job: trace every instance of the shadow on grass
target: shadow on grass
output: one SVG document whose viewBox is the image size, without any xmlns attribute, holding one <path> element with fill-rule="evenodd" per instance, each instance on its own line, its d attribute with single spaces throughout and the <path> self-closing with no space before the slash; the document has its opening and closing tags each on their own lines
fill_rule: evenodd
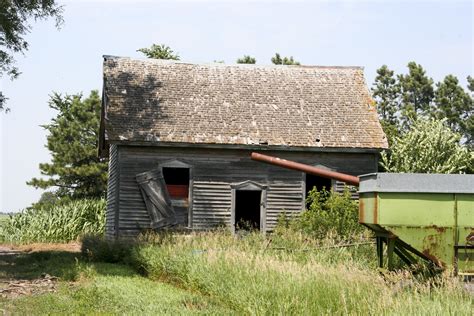
<svg viewBox="0 0 474 316">
<path fill-rule="evenodd" d="M 46 274 L 57 277 L 65 281 L 73 281 L 78 279 L 81 273 L 90 273 L 107 276 L 128 276 L 137 275 L 137 273 L 127 266 L 97 262 L 93 263 L 84 260 L 81 254 L 76 252 L 60 251 L 37 251 L 39 252 L 21 253 L 4 255 L 0 255 L 0 279 L 23 279 L 30 280 L 40 278 Z"/>
</svg>

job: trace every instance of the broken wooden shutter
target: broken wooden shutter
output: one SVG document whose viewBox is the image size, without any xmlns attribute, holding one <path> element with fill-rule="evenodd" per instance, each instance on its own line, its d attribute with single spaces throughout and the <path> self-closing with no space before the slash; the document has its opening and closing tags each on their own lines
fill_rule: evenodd
<svg viewBox="0 0 474 316">
<path fill-rule="evenodd" d="M 146 207 L 151 219 L 153 229 L 168 227 L 176 224 L 175 214 L 161 170 L 157 169 L 145 172 L 136 175 L 136 180 L 139 184 L 140 190 L 146 205 Z"/>
</svg>

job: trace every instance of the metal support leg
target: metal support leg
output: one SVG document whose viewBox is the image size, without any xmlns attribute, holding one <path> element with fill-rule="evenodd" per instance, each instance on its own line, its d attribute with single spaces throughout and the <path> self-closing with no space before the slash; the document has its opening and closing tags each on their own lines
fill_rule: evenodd
<svg viewBox="0 0 474 316">
<path fill-rule="evenodd" d="M 379 268 L 383 268 L 383 242 L 382 237 L 378 237 L 377 235 L 376 240 L 377 253 L 378 261 L 378 266 Z"/>
<path fill-rule="evenodd" d="M 399 257 L 402 258 L 403 261 L 409 265 L 409 266 L 417 263 L 417 260 L 404 248 L 403 244 L 402 244 L 397 240 L 395 245 L 395 249 L 394 250 Z"/>
<path fill-rule="evenodd" d="M 395 239 L 391 238 L 387 238 L 387 254 L 388 262 L 387 266 L 388 270 L 393 270 L 394 262 L 394 256 L 393 256 L 395 244 Z"/>
</svg>

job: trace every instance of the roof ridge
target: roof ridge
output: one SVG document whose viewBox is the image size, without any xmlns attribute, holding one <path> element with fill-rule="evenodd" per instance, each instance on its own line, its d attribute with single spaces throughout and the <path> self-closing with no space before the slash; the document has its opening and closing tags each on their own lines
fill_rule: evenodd
<svg viewBox="0 0 474 316">
<path fill-rule="evenodd" d="M 111 60 L 118 60 L 116 59 L 135 61 L 148 63 L 163 64 L 181 64 L 185 65 L 206 66 L 238 67 L 241 68 L 282 68 L 305 69 L 303 68 L 312 69 L 345 69 L 364 70 L 364 66 L 360 66 L 322 65 L 284 65 L 262 64 L 240 64 L 236 63 L 232 64 L 228 64 L 216 62 L 199 63 L 195 63 L 187 61 L 175 60 L 160 59 L 146 58 L 135 58 L 124 56 L 107 55 L 103 55 L 104 61 Z"/>
</svg>

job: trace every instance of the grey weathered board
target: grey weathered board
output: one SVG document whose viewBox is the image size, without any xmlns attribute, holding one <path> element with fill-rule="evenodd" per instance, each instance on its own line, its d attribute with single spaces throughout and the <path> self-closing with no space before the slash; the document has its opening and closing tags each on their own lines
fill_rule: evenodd
<svg viewBox="0 0 474 316">
<path fill-rule="evenodd" d="M 134 146 L 112 145 L 110 149 L 109 182 L 106 232 L 108 236 L 133 236 L 150 227 L 150 220 L 135 177 L 139 173 L 158 168 L 162 165 L 175 161 L 179 161 L 191 166 L 192 170 L 189 205 L 190 215 L 186 207 L 176 207 L 177 215 L 180 225 L 195 229 L 206 229 L 221 225 L 231 226 L 231 212 L 232 184 L 249 180 L 268 186 L 266 198 L 266 226 L 268 231 L 273 229 L 280 213 L 297 214 L 304 208 L 305 188 L 304 177 L 302 173 L 250 160 L 250 150 L 234 149 Z M 272 151 L 265 151 L 266 154 L 272 155 L 312 165 L 321 165 L 336 171 L 357 175 L 377 171 L 377 155 L 373 153 L 343 153 Z M 343 186 L 339 183 L 335 183 L 334 188 L 339 191 Z"/>
<path fill-rule="evenodd" d="M 109 173 L 107 195 L 106 222 L 106 237 L 111 238 L 115 236 L 116 232 L 116 225 L 115 220 L 118 215 L 118 205 L 119 207 L 118 198 L 118 190 L 119 174 L 118 167 L 119 163 L 118 158 L 118 151 L 116 145 L 110 145 L 109 162 Z"/>
</svg>

